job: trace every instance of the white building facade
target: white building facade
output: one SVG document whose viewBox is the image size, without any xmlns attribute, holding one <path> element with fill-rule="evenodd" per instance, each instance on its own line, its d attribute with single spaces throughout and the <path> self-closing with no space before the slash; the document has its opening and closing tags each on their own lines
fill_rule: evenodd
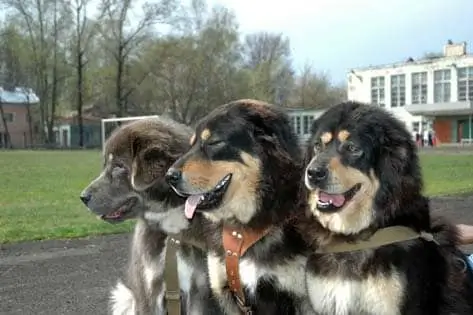
<svg viewBox="0 0 473 315">
<path fill-rule="evenodd" d="M 288 114 L 290 117 L 290 121 L 293 129 L 299 140 L 302 145 L 308 140 L 310 136 L 311 128 L 313 121 L 319 117 L 325 110 L 314 109 L 290 108 L 288 108 Z"/>
<path fill-rule="evenodd" d="M 348 74 L 348 99 L 380 106 L 385 108 L 403 121 L 412 133 L 418 132 L 420 133 L 427 129 L 434 129 L 442 142 L 459 142 L 463 139 L 472 138 L 473 88 L 473 56 L 466 53 L 466 43 L 454 44 L 450 42 L 444 47 L 443 56 L 414 61 L 411 57 L 406 62 L 351 70 Z"/>
</svg>

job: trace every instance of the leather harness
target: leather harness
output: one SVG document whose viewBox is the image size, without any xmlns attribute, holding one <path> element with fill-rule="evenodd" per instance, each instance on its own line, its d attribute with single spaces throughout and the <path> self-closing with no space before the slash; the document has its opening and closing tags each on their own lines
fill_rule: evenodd
<svg viewBox="0 0 473 315">
<path fill-rule="evenodd" d="M 256 230 L 250 229 L 238 229 L 227 226 L 223 226 L 222 237 L 223 247 L 225 251 L 225 262 L 228 287 L 233 295 L 242 314 L 249 315 L 254 314 L 251 308 L 247 303 L 240 277 L 239 266 L 240 258 L 245 254 L 247 250 L 262 238 L 269 233 L 270 227 L 263 229 Z"/>
<path fill-rule="evenodd" d="M 235 229 L 231 227 L 225 226 L 222 232 L 222 240 L 225 253 L 225 262 L 228 287 L 233 295 L 240 310 L 243 315 L 252 315 L 253 311 L 247 303 L 240 277 L 239 268 L 240 259 L 246 252 L 253 245 L 269 233 L 271 227 L 259 230 L 239 229 Z M 344 241 L 327 245 L 316 252 L 319 253 L 335 253 L 355 251 L 375 248 L 395 243 L 421 238 L 427 241 L 432 241 L 438 244 L 431 233 L 423 232 L 418 232 L 408 227 L 402 226 L 393 226 L 378 230 L 367 239 L 354 242 Z"/>
<path fill-rule="evenodd" d="M 253 311 L 247 302 L 244 292 L 240 277 L 239 266 L 240 259 L 247 251 L 251 247 L 270 232 L 271 227 L 256 230 L 252 229 L 239 229 L 228 226 L 224 226 L 222 233 L 222 241 L 225 252 L 225 263 L 228 287 L 233 296 L 240 310 L 242 315 L 253 315 Z M 391 244 L 420 238 L 437 243 L 432 234 L 425 232 L 418 232 L 408 227 L 402 226 L 393 226 L 378 230 L 366 240 L 358 240 L 354 242 L 343 241 L 329 244 L 317 250 L 317 253 L 325 254 L 355 251 L 375 248 Z M 166 259 L 166 266 L 171 268 L 166 268 L 165 278 L 167 291 L 166 295 L 168 315 L 181 315 L 180 301 L 181 297 L 176 266 L 176 245 L 180 245 L 180 240 L 173 236 L 170 240 L 171 246 L 167 246 Z"/>
</svg>

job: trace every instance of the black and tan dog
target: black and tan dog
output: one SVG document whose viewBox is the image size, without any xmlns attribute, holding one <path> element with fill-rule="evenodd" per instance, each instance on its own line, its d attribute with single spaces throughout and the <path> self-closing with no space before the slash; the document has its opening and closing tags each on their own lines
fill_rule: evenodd
<svg viewBox="0 0 473 315">
<path fill-rule="evenodd" d="M 363 314 L 376 315 L 421 314 L 425 315 L 446 314 L 473 314 L 473 292 L 471 275 L 465 268 L 464 256 L 456 249 L 457 231 L 453 226 L 430 218 L 428 201 L 422 194 L 422 184 L 421 171 L 415 145 L 404 125 L 385 111 L 377 107 L 351 102 L 346 102 L 330 108 L 314 122 L 311 139 L 308 146 L 305 175 L 305 185 L 308 190 L 308 202 L 311 214 L 315 219 L 313 226 L 306 226 L 303 232 L 318 253 L 311 256 L 308 261 L 306 282 L 309 296 L 315 311 L 322 315 L 340 315 Z"/>
<path fill-rule="evenodd" d="M 288 219 L 299 213 L 298 198 L 301 169 L 301 154 L 297 139 L 291 130 L 288 117 L 281 108 L 253 100 L 239 100 L 221 106 L 210 113 L 198 123 L 191 141 L 192 148 L 173 164 L 167 174 L 167 179 L 178 195 L 186 198 L 185 213 L 189 220 L 201 213 L 207 220 L 204 229 L 207 233 L 209 250 L 208 263 L 210 282 L 213 293 L 218 297 L 227 314 L 311 314 L 312 310 L 306 296 L 304 281 L 306 259 L 305 245 Z"/>
<path fill-rule="evenodd" d="M 166 314 L 164 272 L 172 272 L 165 269 L 164 263 L 168 237 L 184 230 L 188 233 L 182 236 L 183 241 L 177 250 L 178 262 L 179 284 L 183 297 L 181 307 L 181 314 L 221 314 L 218 305 L 211 295 L 206 269 L 206 254 L 202 235 L 195 235 L 196 231 L 191 229 L 183 211 L 184 199 L 175 195 L 164 179 L 165 173 L 171 164 L 184 152 L 188 149 L 191 131 L 188 127 L 163 118 L 153 118 L 132 122 L 116 130 L 107 141 L 105 146 L 103 172 L 81 193 L 81 198 L 88 208 L 102 219 L 111 223 L 122 222 L 129 219 L 138 218 L 132 241 L 127 273 L 125 283 L 120 281 L 112 291 L 112 313 L 117 315 Z M 167 268 L 176 268 L 176 265 L 167 264 Z"/>
</svg>

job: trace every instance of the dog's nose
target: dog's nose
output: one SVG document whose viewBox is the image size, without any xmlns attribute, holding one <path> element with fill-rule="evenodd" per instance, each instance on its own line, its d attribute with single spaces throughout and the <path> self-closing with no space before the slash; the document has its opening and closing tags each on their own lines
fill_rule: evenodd
<svg viewBox="0 0 473 315">
<path fill-rule="evenodd" d="M 167 172 L 165 176 L 165 180 L 166 180 L 168 184 L 173 185 L 178 183 L 182 176 L 182 172 L 179 170 L 174 168 L 170 168 Z"/>
<path fill-rule="evenodd" d="M 307 170 L 307 174 L 308 178 L 311 182 L 318 182 L 322 181 L 326 179 L 328 175 L 328 172 L 327 168 L 323 167 L 312 167 Z"/>
<path fill-rule="evenodd" d="M 85 205 L 87 206 L 92 197 L 92 195 L 90 193 L 86 192 L 82 192 L 80 196 L 80 198 Z"/>
</svg>

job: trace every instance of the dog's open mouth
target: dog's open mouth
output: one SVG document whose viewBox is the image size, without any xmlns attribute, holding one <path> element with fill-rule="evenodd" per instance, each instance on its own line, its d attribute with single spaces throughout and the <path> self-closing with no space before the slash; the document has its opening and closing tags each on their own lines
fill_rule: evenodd
<svg viewBox="0 0 473 315">
<path fill-rule="evenodd" d="M 204 193 L 197 194 L 187 195 L 180 193 L 183 196 L 187 198 L 185 204 L 185 215 L 187 219 L 192 219 L 197 209 L 198 210 L 202 210 L 211 209 L 217 207 L 222 200 L 224 195 L 228 188 L 233 174 L 228 174 L 221 179 L 213 189 Z"/>
<path fill-rule="evenodd" d="M 116 210 L 110 213 L 99 216 L 102 220 L 113 223 L 124 221 L 132 211 L 134 206 L 136 202 L 136 198 L 131 198 L 124 203 Z"/>
<path fill-rule="evenodd" d="M 329 193 L 319 189 L 317 205 L 317 209 L 322 212 L 336 212 L 345 206 L 348 202 L 352 200 L 352 199 L 361 188 L 361 184 L 355 184 L 352 188 L 345 192 L 339 194 Z"/>
</svg>

